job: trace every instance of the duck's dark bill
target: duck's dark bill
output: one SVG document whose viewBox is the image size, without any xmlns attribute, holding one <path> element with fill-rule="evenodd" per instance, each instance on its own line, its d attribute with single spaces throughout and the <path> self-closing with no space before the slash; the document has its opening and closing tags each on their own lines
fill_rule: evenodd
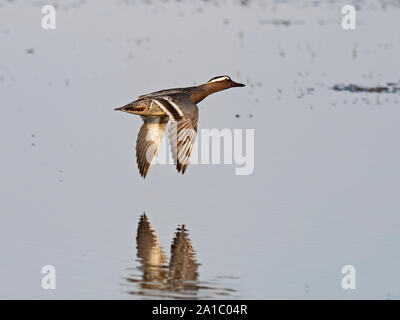
<svg viewBox="0 0 400 320">
<path fill-rule="evenodd" d="M 237 83 L 233 81 L 232 82 L 232 87 L 244 87 L 245 85 L 246 84 Z"/>
</svg>

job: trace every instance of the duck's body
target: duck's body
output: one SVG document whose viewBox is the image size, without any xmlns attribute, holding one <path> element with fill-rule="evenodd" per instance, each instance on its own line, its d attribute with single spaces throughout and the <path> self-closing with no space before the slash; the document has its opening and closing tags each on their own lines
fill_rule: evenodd
<svg viewBox="0 0 400 320">
<path fill-rule="evenodd" d="M 136 152 L 139 171 L 142 177 L 145 177 L 157 152 L 160 143 L 164 133 L 168 120 L 171 120 L 169 130 L 169 135 L 172 152 L 178 171 L 184 173 L 187 167 L 192 148 L 196 137 L 198 117 L 198 108 L 196 104 L 212 93 L 227 89 L 231 87 L 241 87 L 245 85 L 232 81 L 228 76 L 214 77 L 206 83 L 198 86 L 163 90 L 139 96 L 138 99 L 122 107 L 114 109 L 130 113 L 140 115 L 144 122 L 139 132 L 137 141 Z"/>
</svg>

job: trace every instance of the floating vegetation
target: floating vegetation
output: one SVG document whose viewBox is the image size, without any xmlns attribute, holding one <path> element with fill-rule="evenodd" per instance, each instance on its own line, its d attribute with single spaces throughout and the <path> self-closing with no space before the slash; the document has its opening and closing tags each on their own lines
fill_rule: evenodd
<svg viewBox="0 0 400 320">
<path fill-rule="evenodd" d="M 332 89 L 336 91 L 340 91 L 359 92 L 380 93 L 400 93 L 400 88 L 399 83 L 387 83 L 386 86 L 365 87 L 353 84 L 347 85 L 341 85 L 343 84 L 333 86 Z"/>
</svg>

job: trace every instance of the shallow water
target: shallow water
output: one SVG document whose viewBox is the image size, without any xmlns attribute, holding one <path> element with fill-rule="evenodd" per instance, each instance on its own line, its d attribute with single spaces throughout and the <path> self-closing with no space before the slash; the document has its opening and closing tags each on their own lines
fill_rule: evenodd
<svg viewBox="0 0 400 320">
<path fill-rule="evenodd" d="M 136 299 L 165 298 L 271 298 L 398 299 L 400 295 L 400 211 L 399 92 L 371 92 L 367 90 L 333 90 L 335 85 L 345 88 L 377 88 L 399 83 L 400 30 L 399 1 L 357 1 L 357 30 L 345 31 L 340 26 L 342 2 L 288 1 L 168 1 L 164 3 L 145 1 L 57 1 L 57 30 L 41 30 L 41 1 L 0 1 L 0 97 L 1 101 L 0 234 L 0 298 L 107 298 Z M 190 165 L 184 176 L 177 173 L 172 165 L 154 165 L 145 181 L 140 178 L 136 166 L 134 145 L 141 121 L 138 117 L 113 111 L 114 107 L 128 103 L 141 94 L 165 88 L 199 84 L 225 73 L 248 86 L 217 93 L 200 103 L 199 128 L 255 129 L 255 165 L 253 175 L 235 176 L 236 165 Z M 41 267 L 54 264 L 57 274 L 57 290 L 42 290 Z M 341 268 L 349 263 L 357 269 L 357 290 L 343 290 Z M 145 211 L 149 225 L 144 229 L 151 241 L 138 242 L 138 224 Z M 190 248 L 188 256 L 170 248 L 177 231 L 184 248 Z"/>
</svg>

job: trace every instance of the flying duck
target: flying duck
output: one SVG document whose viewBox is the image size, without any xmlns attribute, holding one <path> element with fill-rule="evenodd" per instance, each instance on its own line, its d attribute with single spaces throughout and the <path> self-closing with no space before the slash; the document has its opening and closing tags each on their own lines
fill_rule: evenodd
<svg viewBox="0 0 400 320">
<path fill-rule="evenodd" d="M 144 122 L 139 131 L 136 144 L 136 154 L 138 167 L 140 175 L 145 178 L 156 154 L 165 131 L 167 123 L 170 119 L 170 123 L 168 132 L 172 155 L 178 172 L 184 173 L 189 163 L 189 159 L 196 139 L 198 118 L 198 108 L 196 104 L 200 102 L 210 94 L 233 87 L 242 87 L 246 85 L 234 82 L 229 76 L 219 76 L 213 78 L 206 83 L 198 86 L 163 90 L 139 96 L 138 99 L 124 106 L 114 109 L 130 113 L 140 115 Z"/>
</svg>

